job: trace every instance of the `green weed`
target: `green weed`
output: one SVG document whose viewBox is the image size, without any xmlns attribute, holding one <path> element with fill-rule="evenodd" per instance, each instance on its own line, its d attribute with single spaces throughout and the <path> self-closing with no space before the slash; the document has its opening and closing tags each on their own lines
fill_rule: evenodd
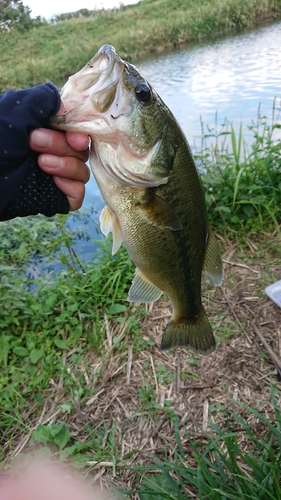
<svg viewBox="0 0 281 500">
<path fill-rule="evenodd" d="M 241 232 L 247 231 L 256 232 L 267 225 L 279 231 L 281 196 L 281 142 L 273 139 L 275 131 L 281 127 L 279 121 L 280 106 L 274 101 L 273 105 L 272 124 L 268 123 L 268 119 L 259 113 L 257 123 L 248 127 L 253 136 L 253 141 L 250 148 L 243 139 L 241 123 L 237 137 L 234 131 L 233 126 L 226 120 L 219 131 L 217 125 L 206 133 L 202 124 L 203 140 L 201 149 L 195 156 L 202 171 L 202 180 L 206 195 L 207 208 L 211 225 L 230 230 Z"/>
<path fill-rule="evenodd" d="M 2 304 L 0 314 L 0 401 L 1 415 L 6 415 L 6 419 L 0 423 L 0 429 L 18 428 L 23 430 L 21 420 L 14 420 L 16 409 L 20 414 L 25 413 L 25 405 L 33 400 L 34 406 L 30 414 L 39 412 L 44 402 L 44 392 L 50 388 L 50 380 L 59 381 L 65 392 L 65 405 L 85 396 L 86 391 L 84 373 L 89 363 L 91 353 L 100 351 L 106 335 L 104 324 L 105 317 L 123 324 L 126 320 L 125 331 L 139 331 L 138 322 L 134 314 L 128 315 L 129 305 L 126 298 L 133 273 L 133 266 L 123 248 L 116 258 L 111 258 L 111 241 L 99 243 L 98 255 L 95 260 L 82 264 L 71 250 L 74 239 L 73 231 L 69 230 L 65 224 L 68 219 L 59 217 L 49 221 L 39 217 L 38 219 L 20 219 L 1 224 L 1 252 L 2 259 L 0 283 Z M 41 263 L 60 262 L 62 267 L 60 271 L 47 273 L 34 279 L 28 278 L 29 266 L 35 260 L 38 270 Z M 7 424 L 10 416 L 10 425 Z"/>
<path fill-rule="evenodd" d="M 2 302 L 0 314 L 0 406 L 1 410 L 0 431 L 1 438 L 0 465 L 6 466 L 7 459 L 27 435 L 31 448 L 42 446 L 72 465 L 89 469 L 91 463 L 106 460 L 116 464 L 120 459 L 118 424 L 113 421 L 109 429 L 103 421 L 93 427 L 90 418 L 78 423 L 80 427 L 79 440 L 74 434 L 81 408 L 84 415 L 88 400 L 95 397 L 105 379 L 109 358 L 118 357 L 117 370 L 126 370 L 129 345 L 133 347 L 134 357 L 139 356 L 153 345 L 153 340 L 145 339 L 138 324 L 145 314 L 144 309 L 131 307 L 126 300 L 134 268 L 123 246 L 115 257 L 111 257 L 111 239 L 100 241 L 95 259 L 82 263 L 72 249 L 76 239 L 84 236 L 79 227 L 74 234 L 67 226 L 68 217 L 60 216 L 49 220 L 42 217 L 17 219 L 1 224 L 0 264 L 0 287 Z M 176 448 L 173 461 L 155 461 L 155 465 L 136 470 L 142 487 L 138 492 L 141 499 L 148 500 L 153 497 L 184 499 L 193 497 L 219 499 L 240 497 L 266 500 L 279 497 L 279 474 L 280 416 L 278 412 L 279 392 L 271 394 L 277 421 L 272 423 L 254 409 L 244 408 L 264 425 L 266 432 L 262 437 L 257 437 L 245 421 L 219 403 L 210 404 L 210 415 L 219 415 L 223 422 L 229 422 L 229 427 L 221 429 L 212 424 L 212 435 L 204 436 L 200 442 L 190 438 L 190 445 L 197 464 L 192 464 L 181 447 L 179 433 L 175 425 Z M 227 231 L 235 231 L 238 239 L 242 240 L 249 231 L 256 232 L 280 221 L 280 144 L 274 141 L 274 132 L 278 127 L 278 115 L 274 115 L 271 126 L 263 116 L 251 128 L 255 141 L 249 152 L 244 142 L 242 125 L 236 137 L 232 128 L 218 132 L 210 131 L 211 139 L 215 138 L 214 146 L 207 148 L 206 144 L 197 159 L 206 170 L 203 175 L 211 222 L 216 229 L 225 227 Z M 144 362 L 139 384 L 135 393 L 139 410 L 154 420 L 160 415 L 174 424 L 178 418 L 170 400 L 165 399 L 158 403 L 155 385 L 167 390 L 173 382 L 175 374 L 166 370 L 163 359 L 155 362 L 153 377 L 151 363 Z M 200 377 L 195 372 L 201 361 L 189 352 L 187 367 L 181 375 L 183 379 L 197 381 Z M 47 264 L 60 263 L 60 271 L 41 274 L 40 266 L 43 261 Z M 228 318 L 229 324 L 221 328 L 219 341 L 233 335 L 232 320 Z M 254 263 L 241 245 L 237 257 L 250 265 Z M 246 452 L 241 445 L 241 432 L 251 443 Z M 222 320 L 226 323 L 225 313 L 219 310 L 214 322 Z M 255 260 L 263 255 L 262 242 L 258 252 L 250 257 Z M 31 278 L 30 263 L 36 266 L 36 278 Z M 103 347 L 109 335 L 111 344 L 109 352 Z M 43 417 L 47 407 L 55 409 L 55 413 Z M 276 262 L 279 262 L 279 248 L 276 242 Z M 123 332 L 115 337 L 109 326 L 115 331 Z M 253 210 L 245 209 L 244 199 Z M 256 201 L 259 195 L 265 203 Z M 240 431 L 232 430 L 239 425 Z M 218 143 L 224 139 L 223 147 Z M 93 363 L 98 357 L 99 363 Z"/>
<path fill-rule="evenodd" d="M 212 432 L 199 440 L 189 436 L 190 451 L 187 455 L 181 444 L 179 429 L 175 425 L 175 433 L 177 437 L 177 448 L 174 452 L 173 460 L 153 458 L 153 463 L 148 466 L 133 467 L 132 470 L 137 473 L 137 479 L 138 489 L 129 493 L 138 493 L 141 500 L 151 500 L 157 498 L 164 498 L 176 500 L 186 500 L 191 498 L 221 500 L 242 498 L 252 500 L 274 500 L 281 497 L 280 473 L 281 419 L 279 406 L 281 393 L 276 388 L 272 388 L 272 405 L 276 416 L 272 421 L 256 410 L 238 401 L 233 402 L 244 409 L 247 417 L 252 417 L 263 426 L 263 437 L 257 436 L 246 420 L 233 411 L 224 409 L 226 413 L 226 424 L 224 430 L 209 422 Z M 241 445 L 242 441 L 247 442 L 246 449 Z"/>
</svg>

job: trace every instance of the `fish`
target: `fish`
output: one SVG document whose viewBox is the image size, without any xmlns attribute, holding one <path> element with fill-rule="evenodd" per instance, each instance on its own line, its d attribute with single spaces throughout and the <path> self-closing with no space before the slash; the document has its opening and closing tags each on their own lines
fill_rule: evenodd
<svg viewBox="0 0 281 500">
<path fill-rule="evenodd" d="M 167 294 L 172 306 L 172 316 L 164 330 L 161 342 L 161 350 L 177 347 L 185 347 L 204 354 L 212 352 L 215 347 L 215 337 L 202 303 L 201 284 L 203 272 L 213 285 L 220 286 L 223 281 L 223 267 L 217 241 L 208 223 L 204 192 L 196 165 L 186 138 L 175 117 L 154 89 L 134 65 L 123 60 L 112 46 L 107 44 L 102 46 L 93 58 L 77 73 L 71 76 L 61 90 L 61 99 L 71 103 L 71 110 L 65 114 L 51 118 L 51 126 L 63 130 L 86 133 L 91 137 L 90 160 L 91 168 L 106 205 L 100 215 L 100 229 L 106 236 L 112 231 L 113 241 L 112 254 L 116 253 L 123 242 L 130 258 L 136 266 L 134 277 L 127 297 L 130 302 L 150 303 L 158 300 L 163 293 Z"/>
</svg>

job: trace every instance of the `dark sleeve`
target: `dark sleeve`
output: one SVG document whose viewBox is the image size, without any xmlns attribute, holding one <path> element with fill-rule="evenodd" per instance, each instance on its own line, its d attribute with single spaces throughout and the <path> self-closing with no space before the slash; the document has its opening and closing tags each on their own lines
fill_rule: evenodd
<svg viewBox="0 0 281 500">
<path fill-rule="evenodd" d="M 30 149 L 28 145 L 30 133 L 33 129 L 40 127 L 48 127 L 49 118 L 57 113 L 61 103 L 58 90 L 51 82 L 19 91 L 9 90 L 0 96 L 0 220 L 5 220 L 20 216 L 34 215 L 40 213 L 49 216 L 59 213 L 68 213 L 69 207 L 67 197 L 57 188 L 52 176 L 41 170 L 37 163 L 38 154 Z"/>
</svg>

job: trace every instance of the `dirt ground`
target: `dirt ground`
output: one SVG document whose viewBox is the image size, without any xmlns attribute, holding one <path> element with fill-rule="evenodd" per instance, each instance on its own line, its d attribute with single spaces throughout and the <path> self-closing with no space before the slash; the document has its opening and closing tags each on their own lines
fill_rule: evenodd
<svg viewBox="0 0 281 500">
<path fill-rule="evenodd" d="M 183 447 L 189 452 L 187 432 L 197 437 L 208 431 L 208 421 L 212 421 L 223 428 L 225 424 L 225 408 L 231 407 L 246 420 L 256 435 L 262 436 L 264 429 L 260 421 L 231 401 L 238 400 L 255 408 L 266 416 L 273 419 L 275 415 L 271 405 L 270 386 L 271 381 L 281 390 L 277 371 L 268 354 L 252 327 L 256 326 L 281 361 L 281 309 L 267 297 L 263 289 L 281 277 L 281 256 L 278 238 L 264 235 L 268 240 L 268 250 L 264 252 L 264 245 L 246 239 L 242 250 L 237 244 L 229 241 L 221 242 L 226 249 L 223 256 L 225 272 L 224 286 L 215 289 L 205 282 L 203 297 L 208 316 L 220 341 L 216 351 L 208 356 L 197 355 L 182 348 L 172 352 L 160 352 L 159 347 L 162 333 L 171 313 L 169 304 L 163 300 L 149 306 L 149 313 L 142 325 L 144 336 L 154 340 L 156 344 L 150 348 L 136 353 L 129 349 L 127 357 L 121 358 L 119 354 L 112 355 L 113 337 L 119 336 L 121 341 L 124 334 L 124 325 L 107 325 L 107 357 L 103 380 L 96 395 L 86 403 L 82 411 L 83 418 L 95 425 L 105 421 L 109 433 L 114 427 L 114 434 L 121 461 L 127 465 L 146 463 L 148 452 L 158 455 L 171 454 L 177 445 L 173 425 L 163 408 L 168 405 L 178 415 Z M 115 463 L 101 463 L 93 471 L 98 482 L 104 486 L 112 476 Z M 128 471 L 122 471 L 118 477 L 126 488 L 131 488 L 135 476 Z M 143 411 L 142 387 L 147 387 L 146 397 L 150 399 Z M 94 370 L 98 369 L 100 362 L 98 358 L 92 365 Z M 158 406 L 154 413 L 149 410 L 149 403 Z M 245 437 L 241 433 L 241 446 L 247 446 Z M 104 444 L 107 438 L 105 433 Z"/>
<path fill-rule="evenodd" d="M 143 338 L 155 340 L 149 348 L 135 352 L 131 347 L 121 354 L 115 350 L 113 339 L 124 340 L 126 323 L 105 323 L 107 338 L 103 357 L 92 355 L 91 370 L 84 374 L 89 384 L 96 384 L 95 375 L 103 365 L 103 378 L 98 380 L 98 392 L 79 407 L 76 415 L 65 417 L 71 432 L 81 440 L 87 439 L 87 424 L 97 430 L 105 425 L 103 447 L 114 436 L 117 460 L 96 462 L 94 457 L 88 464 L 95 481 L 104 489 L 116 474 L 116 482 L 127 489 L 132 486 L 136 476 L 129 470 L 118 470 L 118 462 L 129 466 L 151 462 L 148 452 L 158 456 L 173 456 L 173 451 L 177 446 L 173 422 L 167 412 L 167 407 L 178 415 L 182 444 L 188 455 L 190 448 L 187 433 L 198 438 L 210 430 L 208 422 L 213 422 L 223 428 L 226 421 L 226 408 L 232 408 L 246 420 L 255 434 L 262 436 L 264 432 L 263 424 L 250 413 L 235 404 L 233 400 L 245 403 L 255 408 L 268 418 L 274 419 L 275 415 L 271 405 L 270 386 L 271 382 L 281 389 L 280 379 L 275 366 L 254 330 L 255 326 L 281 361 L 281 309 L 268 298 L 264 291 L 265 287 L 279 279 L 281 274 L 281 257 L 279 237 L 264 234 L 262 244 L 246 238 L 240 249 L 235 242 L 222 240 L 225 280 L 223 286 L 215 289 L 207 283 L 203 283 L 203 301 L 218 340 L 217 350 L 208 356 L 197 355 L 184 349 L 161 352 L 159 348 L 162 333 L 171 313 L 169 304 L 162 299 L 150 306 L 147 317 L 142 321 Z M 44 422 L 49 421 L 55 409 L 52 404 L 45 413 Z M 242 432 L 239 444 L 246 447 L 248 442 Z"/>
</svg>

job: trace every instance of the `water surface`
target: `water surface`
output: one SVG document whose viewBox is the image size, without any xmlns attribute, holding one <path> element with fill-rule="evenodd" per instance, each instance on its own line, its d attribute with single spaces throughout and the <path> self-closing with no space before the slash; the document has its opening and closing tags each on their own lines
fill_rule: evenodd
<svg viewBox="0 0 281 500">
<path fill-rule="evenodd" d="M 274 97 L 281 99 L 281 21 L 265 25 L 249 30 L 199 43 L 194 43 L 182 48 L 160 55 L 151 58 L 137 65 L 145 77 L 152 85 L 172 111 L 182 127 L 191 146 L 200 144 L 201 133 L 200 116 L 205 125 L 214 126 L 217 112 L 217 122 L 221 125 L 226 117 L 232 122 L 237 130 L 242 119 L 244 136 L 247 132 L 247 126 L 256 121 L 258 109 L 260 104 L 262 114 L 271 117 Z M 84 207 L 88 206 L 94 201 L 98 212 L 104 204 L 93 179 L 88 183 Z M 81 252 L 87 252 L 91 247 L 87 245 L 80 248 Z M 92 235 L 96 238 L 96 229 Z"/>
<path fill-rule="evenodd" d="M 257 118 L 257 110 L 260 103 L 263 114 L 270 116 L 274 97 L 281 97 L 281 21 L 276 23 L 212 40 L 199 43 L 158 57 L 138 65 L 139 68 L 161 96 L 177 118 L 191 144 L 195 138 L 201 134 L 200 121 L 200 115 L 205 124 L 213 125 L 216 111 L 220 122 L 226 117 L 236 125 L 242 120 L 245 127 Z"/>
</svg>

